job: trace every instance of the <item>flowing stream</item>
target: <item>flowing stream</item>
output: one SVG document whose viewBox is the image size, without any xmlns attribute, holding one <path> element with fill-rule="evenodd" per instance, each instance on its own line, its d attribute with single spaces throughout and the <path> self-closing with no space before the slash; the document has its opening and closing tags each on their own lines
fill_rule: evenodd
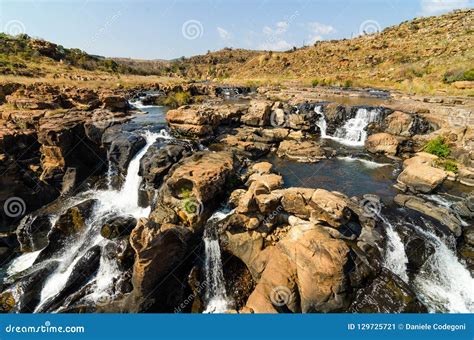
<svg viewBox="0 0 474 340">
<path fill-rule="evenodd" d="M 74 267 L 93 246 L 100 245 L 103 251 L 105 246 L 110 245 L 112 242 L 103 238 L 100 234 L 100 229 L 106 219 L 114 216 L 131 215 L 137 218 L 149 216 L 150 208 L 143 208 L 138 205 L 138 197 L 141 178 L 138 174 L 141 159 L 151 145 L 158 139 L 171 139 L 165 130 L 158 133 L 153 133 L 146 131 L 144 135 L 146 144 L 134 157 L 129 164 L 125 181 L 120 190 L 102 190 L 92 192 L 90 196 L 94 197 L 98 202 L 94 207 L 91 215 L 86 222 L 86 230 L 74 241 L 66 247 L 56 259 L 59 263 L 58 267 L 46 280 L 41 293 L 40 301 L 35 311 L 39 312 L 48 311 L 48 307 L 53 299 L 62 291 L 70 278 Z M 104 295 L 113 281 L 120 273 L 114 261 L 107 260 L 102 250 L 99 267 L 95 280 L 95 290 L 88 299 L 96 301 Z"/>
<path fill-rule="evenodd" d="M 386 227 L 387 237 L 387 247 L 385 257 L 385 266 L 396 274 L 406 282 L 411 284 L 418 296 L 432 313 L 474 313 L 474 279 L 463 263 L 459 260 L 455 250 L 455 240 L 450 238 L 442 239 L 435 234 L 436 227 L 422 217 L 419 223 L 400 221 L 392 224 L 386 217 L 379 216 Z M 434 252 L 423 265 L 419 273 L 409 282 L 406 267 L 408 261 L 402 241 L 396 230 L 396 226 L 405 227 L 422 237 L 427 243 L 433 246 Z"/>
<path fill-rule="evenodd" d="M 205 247 L 205 260 L 204 267 L 206 290 L 205 296 L 206 306 L 204 313 L 223 313 L 229 309 L 229 302 L 226 291 L 220 247 L 216 229 L 216 224 L 231 214 L 234 211 L 226 212 L 218 211 L 209 218 L 206 224 L 203 238 Z"/>
<path fill-rule="evenodd" d="M 369 124 L 377 121 L 380 116 L 380 111 L 377 109 L 358 108 L 355 117 L 349 119 L 341 126 L 337 128 L 333 136 L 327 134 L 327 123 L 323 112 L 321 106 L 316 106 L 314 110 L 320 115 L 320 118 L 316 125 L 320 128 L 322 138 L 326 138 L 334 140 L 345 145 L 354 147 L 363 146 L 367 138 L 367 133 L 366 129 Z"/>
<path fill-rule="evenodd" d="M 150 146 L 158 140 L 164 143 L 173 139 L 164 129 L 158 132 L 144 131 L 146 144 L 134 157 L 128 166 L 125 180 L 120 190 L 113 189 L 112 180 L 114 169 L 110 162 L 106 178 L 107 188 L 103 190 L 89 190 L 61 203 L 61 207 L 50 217 L 52 225 L 68 209 L 91 198 L 97 200 L 85 222 L 86 228 L 50 258 L 39 261 L 41 250 L 21 255 L 11 262 L 5 272 L 7 278 L 42 269 L 49 264 L 55 264 L 45 276 L 44 283 L 39 291 L 39 301 L 35 306 L 35 312 L 58 312 L 67 307 L 65 292 L 74 278 L 82 279 L 80 289 L 86 290 L 79 301 L 95 305 L 114 299 L 114 284 L 122 273 L 116 260 L 107 255 L 116 254 L 117 242 L 101 237 L 100 228 L 111 218 L 119 216 L 147 217 L 151 208 L 139 206 L 139 190 L 142 180 L 138 173 L 141 160 Z M 383 264 L 409 285 L 432 312 L 474 313 L 474 280 L 457 255 L 451 239 L 437 237 L 436 226 L 423 219 L 415 224 L 404 217 L 394 220 L 378 213 L 378 217 L 385 226 L 387 240 Z M 284 177 L 286 186 L 317 187 L 341 191 L 349 195 L 361 196 L 366 193 L 373 193 L 381 196 L 394 197 L 391 164 L 343 156 L 308 165 L 279 159 L 270 159 L 279 173 Z M 222 313 L 232 308 L 233 303 L 227 294 L 217 229 L 218 223 L 233 212 L 219 209 L 207 221 L 203 235 L 204 251 L 205 306 L 204 313 Z M 321 106 L 316 106 L 314 110 L 320 115 L 319 126 L 322 138 L 332 139 L 342 144 L 356 147 L 363 145 L 367 137 L 366 129 L 369 124 L 379 119 L 380 111 L 359 108 L 355 116 L 336 129 L 333 136 L 327 135 L 327 124 Z M 407 228 L 431 245 L 434 250 L 417 274 L 409 277 L 407 269 L 408 261 L 405 246 L 399 233 Z M 162 108 L 157 108 L 154 117 L 139 117 L 138 122 L 142 125 L 150 125 L 153 131 L 158 129 L 164 116 Z M 82 278 L 78 266 L 95 249 L 95 272 Z M 428 200 L 450 209 L 454 202 L 444 196 L 430 195 Z M 21 285 L 13 285 L 8 288 L 21 306 L 21 296 L 24 292 Z"/>
</svg>

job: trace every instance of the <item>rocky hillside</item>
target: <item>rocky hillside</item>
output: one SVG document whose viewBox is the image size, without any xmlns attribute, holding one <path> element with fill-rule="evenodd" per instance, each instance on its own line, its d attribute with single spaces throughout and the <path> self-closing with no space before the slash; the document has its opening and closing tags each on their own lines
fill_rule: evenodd
<svg viewBox="0 0 474 340">
<path fill-rule="evenodd" d="M 60 45 L 40 39 L 34 39 L 25 34 L 16 36 L 12 36 L 2 33 L 0 36 L 0 75 L 7 75 L 33 77 L 41 77 L 53 73 L 58 75 L 62 72 L 68 73 L 72 70 L 87 71 L 91 71 L 97 74 L 104 73 L 136 74 L 138 75 L 161 74 L 166 72 L 167 63 L 158 61 L 136 61 L 132 62 L 128 59 L 114 59 L 91 55 L 79 49 L 67 49 Z"/>
<path fill-rule="evenodd" d="M 222 50 L 214 52 L 209 52 L 204 55 L 199 55 L 188 58 L 183 58 L 176 60 L 172 63 L 172 70 L 173 72 L 189 78 L 204 78 L 208 79 L 221 78 L 227 78 L 239 73 L 241 68 L 246 66 L 245 65 L 250 61 L 262 55 L 265 52 L 240 49 L 226 48 Z"/>
<path fill-rule="evenodd" d="M 217 80 L 230 83 L 258 82 L 283 84 L 290 81 L 315 86 L 372 87 L 400 90 L 411 93 L 474 96 L 474 70 L 472 64 L 474 57 L 474 41 L 473 28 L 474 10 L 462 10 L 441 16 L 415 19 L 386 29 L 379 33 L 360 36 L 351 40 L 321 41 L 312 46 L 285 52 L 257 51 L 226 48 L 222 50 L 188 58 L 181 58 L 169 61 L 159 60 L 140 60 L 121 58 L 107 58 L 90 55 L 78 49 L 68 49 L 56 44 L 22 35 L 14 37 L 0 33 L 0 75 L 37 78 L 102 80 L 111 75 L 165 76 L 169 79 L 196 79 Z"/>
<path fill-rule="evenodd" d="M 289 52 L 278 53 L 270 52 L 254 58 L 241 67 L 233 74 L 233 78 L 244 79 L 266 78 L 278 80 L 293 79 L 305 79 L 313 82 L 313 85 L 364 85 L 404 89 L 411 91 L 421 90 L 426 92 L 435 89 L 444 89 L 470 87 L 472 93 L 472 83 L 457 83 L 456 80 L 473 80 L 474 38 L 473 30 L 474 24 L 474 10 L 464 10 L 437 17 L 422 18 L 404 22 L 397 26 L 390 27 L 377 34 L 364 35 L 350 40 L 322 41 L 312 46 Z"/>
</svg>

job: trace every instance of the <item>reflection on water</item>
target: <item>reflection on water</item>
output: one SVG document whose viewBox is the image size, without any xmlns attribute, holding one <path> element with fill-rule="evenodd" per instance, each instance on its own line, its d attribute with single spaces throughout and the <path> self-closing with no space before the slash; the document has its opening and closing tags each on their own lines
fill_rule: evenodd
<svg viewBox="0 0 474 340">
<path fill-rule="evenodd" d="M 143 126 L 160 124 L 159 125 L 166 125 L 166 113 L 169 108 L 164 106 L 141 105 L 137 105 L 133 104 L 136 108 L 145 113 L 146 114 L 139 114 L 135 116 L 132 120 L 132 122 Z"/>
<path fill-rule="evenodd" d="M 396 178 L 393 166 L 384 166 L 376 167 L 364 162 L 352 161 L 348 161 L 345 159 L 331 159 L 323 160 L 317 163 L 300 163 L 282 159 L 270 154 L 267 160 L 274 165 L 274 170 L 281 174 L 287 187 L 300 187 L 321 188 L 333 191 L 339 191 L 344 193 L 349 196 L 360 196 L 364 194 L 376 194 L 391 201 L 397 190 L 393 188 Z"/>
</svg>

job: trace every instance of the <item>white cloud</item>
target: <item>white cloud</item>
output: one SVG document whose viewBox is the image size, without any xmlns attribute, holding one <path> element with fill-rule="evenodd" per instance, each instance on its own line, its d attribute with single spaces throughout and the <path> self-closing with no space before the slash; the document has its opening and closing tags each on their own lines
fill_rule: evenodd
<svg viewBox="0 0 474 340">
<path fill-rule="evenodd" d="M 268 41 L 263 43 L 259 45 L 259 49 L 264 50 L 278 51 L 282 51 L 287 50 L 293 47 L 293 45 L 289 43 L 285 40 L 281 39 L 282 40 Z"/>
<path fill-rule="evenodd" d="M 308 27 L 311 32 L 316 34 L 320 34 L 324 35 L 334 33 L 336 32 L 336 29 L 334 27 L 317 22 L 310 22 L 309 24 L 308 22 Z"/>
<path fill-rule="evenodd" d="M 262 31 L 264 38 L 264 42 L 258 45 L 258 48 L 264 50 L 280 51 L 287 50 L 294 46 L 288 42 L 284 37 L 285 34 L 288 30 L 289 26 L 289 22 L 285 21 L 280 21 L 276 23 L 274 28 L 267 26 L 263 27 Z"/>
<path fill-rule="evenodd" d="M 421 0 L 421 15 L 432 16 L 430 15 L 435 15 L 451 11 L 455 9 L 466 8 L 470 7 L 473 3 L 469 0 Z"/>
<path fill-rule="evenodd" d="M 309 41 L 310 44 L 314 44 L 317 40 L 318 41 L 322 40 L 324 35 L 326 35 L 331 34 L 336 32 L 336 30 L 333 26 L 327 25 L 317 22 L 311 22 L 306 25 L 308 30 L 310 33 L 308 37 Z"/>
<path fill-rule="evenodd" d="M 220 38 L 224 40 L 227 40 L 231 38 L 231 34 L 226 30 L 224 28 L 218 27 L 217 26 L 217 31 Z"/>
<path fill-rule="evenodd" d="M 284 21 L 280 21 L 276 23 L 275 28 L 272 28 L 268 26 L 264 26 L 262 31 L 264 35 L 282 35 L 287 32 L 289 25 L 289 23 Z"/>
</svg>

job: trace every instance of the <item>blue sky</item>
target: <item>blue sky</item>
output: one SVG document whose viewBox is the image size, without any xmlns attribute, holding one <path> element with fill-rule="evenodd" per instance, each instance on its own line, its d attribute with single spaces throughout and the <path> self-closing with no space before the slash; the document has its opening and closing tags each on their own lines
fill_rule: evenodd
<svg viewBox="0 0 474 340">
<path fill-rule="evenodd" d="M 254 49 L 286 50 L 294 46 L 308 45 L 318 40 L 349 38 L 360 34 L 376 31 L 415 17 L 441 14 L 457 8 L 474 8 L 474 0 L 272 0 L 170 0 L 166 1 L 136 0 L 0 0 L 0 30 L 9 33 L 24 33 L 61 44 L 66 47 L 77 47 L 90 53 L 107 56 L 149 59 L 168 59 L 205 53 L 209 50 L 216 50 L 226 47 L 236 47 Z"/>
</svg>

